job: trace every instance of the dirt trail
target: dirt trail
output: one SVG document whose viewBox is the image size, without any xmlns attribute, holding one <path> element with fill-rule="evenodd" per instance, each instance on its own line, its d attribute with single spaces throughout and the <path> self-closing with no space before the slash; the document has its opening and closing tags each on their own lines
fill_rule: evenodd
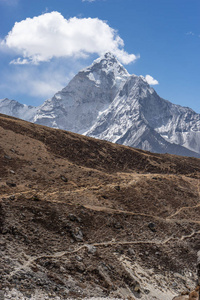
<svg viewBox="0 0 200 300">
<path fill-rule="evenodd" d="M 171 219 L 175 216 L 176 216 L 181 212 L 184 210 L 190 210 L 200 207 L 200 203 L 194 206 L 181 207 L 180 209 L 173 214 L 167 217 L 166 220 L 170 220 Z"/>
<path fill-rule="evenodd" d="M 23 253 L 24 258 L 27 258 L 26 262 L 22 265 L 21 266 L 17 266 L 12 272 L 8 274 L 8 278 L 10 278 L 16 274 L 18 272 L 29 267 L 30 267 L 31 264 L 36 262 L 41 259 L 45 259 L 60 258 L 66 255 L 70 255 L 78 252 L 82 250 L 83 249 L 87 249 L 89 245 L 90 246 L 97 247 L 101 247 L 125 245 L 148 244 L 159 245 L 163 245 L 168 243 L 173 240 L 179 240 L 183 241 L 184 240 L 192 237 L 197 234 L 200 234 L 200 230 L 198 231 L 192 231 L 192 233 L 188 235 L 184 235 L 179 238 L 177 237 L 172 236 L 167 238 L 163 240 L 149 240 L 129 241 L 112 241 L 114 240 L 104 242 L 88 244 L 85 244 L 78 247 L 73 250 L 69 251 L 56 252 L 56 253 L 49 255 L 42 255 L 29 257 Z"/>
<path fill-rule="evenodd" d="M 178 215 L 180 213 L 185 210 L 191 210 L 200 207 L 200 203 L 198 203 L 198 204 L 194 206 L 190 206 L 182 207 L 179 209 L 174 213 L 165 218 L 149 214 L 144 213 L 140 213 L 129 211 L 117 209 L 109 208 L 109 207 L 86 204 L 81 205 L 90 210 L 108 213 L 119 214 L 123 214 L 151 218 L 159 220 L 164 220 L 168 222 L 188 222 L 196 224 L 200 224 L 200 221 L 188 219 L 177 219 L 179 218 L 174 219 L 174 217 Z M 45 201 L 53 203 L 67 203 L 62 201 L 57 200 L 47 200 L 50 196 L 57 195 L 65 195 L 65 196 L 74 194 L 78 192 L 80 192 L 100 189 L 100 187 L 98 186 L 91 186 L 93 187 L 85 188 L 87 187 L 75 189 L 72 191 L 57 191 L 45 193 L 46 192 L 42 193 L 42 197 L 46 198 Z M 12 196 L 13 194 L 16 196 L 28 195 L 33 196 L 35 192 L 38 196 L 42 192 L 38 192 L 38 189 L 34 189 L 26 191 L 9 194 L 7 193 L 1 195 L 2 198 L 8 198 Z M 114 188 L 115 184 L 109 184 L 105 186 Z"/>
</svg>

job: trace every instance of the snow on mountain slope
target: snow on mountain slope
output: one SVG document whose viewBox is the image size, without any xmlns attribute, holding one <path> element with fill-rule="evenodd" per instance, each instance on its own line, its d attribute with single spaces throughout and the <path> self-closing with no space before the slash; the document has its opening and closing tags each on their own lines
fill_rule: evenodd
<svg viewBox="0 0 200 300">
<path fill-rule="evenodd" d="M 5 99 L 0 101 L 0 112 L 6 114 L 20 118 L 39 124 L 83 134 L 117 143 L 140 148 L 154 152 L 168 153 L 200 157 L 200 115 L 194 112 L 192 109 L 173 104 L 159 97 L 153 88 L 151 88 L 143 76 L 130 75 L 126 70 L 111 53 L 107 53 L 94 61 L 92 65 L 82 70 L 70 81 L 68 85 L 50 99 L 44 102 L 41 106 L 36 108 L 20 104 L 17 101 Z"/>
<path fill-rule="evenodd" d="M 32 122 L 37 110 L 37 108 L 32 106 L 28 106 L 24 104 L 20 104 L 20 103 L 14 100 L 10 100 L 7 98 L 3 99 L 0 99 L 0 113 L 8 115 L 22 119 Z"/>
<path fill-rule="evenodd" d="M 99 114 L 112 102 L 116 95 L 127 79 L 130 76 L 126 70 L 116 59 L 111 53 L 106 53 L 104 56 L 98 59 L 89 67 L 79 72 L 62 91 L 56 93 L 54 97 L 46 101 L 41 107 L 34 119 L 35 123 L 46 125 L 52 127 L 69 130 L 75 132 L 82 133 L 89 129 L 95 122 Z"/>
<path fill-rule="evenodd" d="M 155 152 L 165 153 L 166 152 L 183 155 L 194 156 L 199 156 L 196 154 L 200 152 L 198 140 L 196 143 L 192 142 L 196 137 L 200 138 L 200 131 L 195 132 L 193 137 L 193 130 L 189 134 L 184 132 L 184 128 L 191 129 L 189 125 L 192 125 L 192 129 L 196 128 L 200 128 L 200 115 L 197 114 L 190 109 L 173 104 L 159 97 L 152 87 L 151 88 L 143 77 L 131 75 L 112 103 L 107 110 L 104 111 L 90 130 L 86 132 L 86 135 L 129 146 L 136 147 Z M 185 135 L 190 146 L 185 147 Z M 187 117 L 189 120 L 189 124 L 186 123 Z M 175 142 L 179 137 L 179 143 Z"/>
<path fill-rule="evenodd" d="M 194 112 L 192 109 L 173 104 L 161 98 L 154 92 L 151 96 L 140 101 L 142 108 L 142 112 L 144 117 L 150 126 L 156 130 L 162 137 L 171 143 L 178 144 L 187 148 L 193 151 L 200 153 L 200 115 Z"/>
</svg>

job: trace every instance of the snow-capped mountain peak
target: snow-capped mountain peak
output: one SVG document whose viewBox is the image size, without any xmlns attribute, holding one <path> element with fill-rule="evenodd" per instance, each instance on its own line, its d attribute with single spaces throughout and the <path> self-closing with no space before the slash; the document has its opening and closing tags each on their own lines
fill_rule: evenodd
<svg viewBox="0 0 200 300">
<path fill-rule="evenodd" d="M 115 76 L 128 76 L 130 75 L 126 69 L 123 66 L 116 58 L 111 52 L 108 52 L 106 53 L 94 61 L 91 66 L 87 67 L 88 68 L 83 69 L 83 71 L 88 72 L 93 72 L 95 71 L 104 72 L 108 74 L 110 73 L 114 73 Z"/>
<path fill-rule="evenodd" d="M 127 71 L 112 53 L 108 52 L 94 61 L 90 66 L 83 69 L 70 81 L 68 85 L 45 102 L 39 107 L 35 108 L 26 106 L 17 102 L 6 99 L 0 101 L 0 112 L 8 114 L 46 126 L 67 130 L 126 145 L 140 148 L 154 152 L 164 152 L 189 156 L 195 156 L 200 157 L 200 115 L 190 109 L 173 104 L 159 97 L 155 90 L 151 87 L 143 76 L 130 75 Z"/>
<path fill-rule="evenodd" d="M 64 89 L 54 95 L 54 97 L 46 101 L 41 107 L 35 117 L 34 122 L 52 127 L 64 129 L 80 133 L 84 133 L 93 126 L 100 112 L 104 111 L 112 102 L 119 91 L 130 76 L 126 70 L 111 53 L 107 53 L 95 61 L 94 61 L 92 65 L 80 71 L 69 83 Z"/>
<path fill-rule="evenodd" d="M 97 59 L 88 67 L 87 67 L 79 72 L 79 73 L 83 73 L 92 81 L 97 85 L 100 85 L 103 78 L 110 78 L 111 80 L 110 84 L 117 87 L 118 88 L 127 80 L 130 75 L 128 72 L 112 53 L 108 52 L 103 55 Z"/>
</svg>

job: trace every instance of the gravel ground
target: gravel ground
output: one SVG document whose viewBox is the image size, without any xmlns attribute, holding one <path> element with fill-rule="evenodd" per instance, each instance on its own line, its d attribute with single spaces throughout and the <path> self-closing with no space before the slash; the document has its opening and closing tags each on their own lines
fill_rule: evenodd
<svg viewBox="0 0 200 300">
<path fill-rule="evenodd" d="M 10 299 L 15 300 L 48 300 L 50 299 L 59 300 L 62 298 L 58 297 L 59 296 L 53 298 L 44 293 L 40 291 L 36 292 L 35 295 L 30 296 L 32 297 L 26 297 L 20 292 L 15 289 L 11 289 L 13 290 L 6 290 L 6 292 L 0 291 L 0 300 L 6 300 Z M 83 298 L 86 300 L 119 300 L 121 299 L 111 298 L 93 297 L 91 298 Z M 72 298 L 66 298 L 66 300 L 72 300 Z"/>
</svg>

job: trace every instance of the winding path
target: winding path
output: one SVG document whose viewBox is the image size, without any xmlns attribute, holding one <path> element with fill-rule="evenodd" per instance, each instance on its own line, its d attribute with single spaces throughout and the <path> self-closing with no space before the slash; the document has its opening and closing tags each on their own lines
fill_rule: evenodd
<svg viewBox="0 0 200 300">
<path fill-rule="evenodd" d="M 27 260 L 23 265 L 16 267 L 13 271 L 8 274 L 8 278 L 10 278 L 16 274 L 18 272 L 29 267 L 32 263 L 36 262 L 41 259 L 56 258 L 60 258 L 64 256 L 69 255 L 76 253 L 85 248 L 86 249 L 90 246 L 99 247 L 103 247 L 120 245 L 124 245 L 145 244 L 150 244 L 161 245 L 166 244 L 171 241 L 174 240 L 181 240 L 181 241 L 185 239 L 190 238 L 197 234 L 200 234 L 200 230 L 198 231 L 192 231 L 192 233 L 188 235 L 184 235 L 179 238 L 177 237 L 172 237 L 174 236 L 169 237 L 164 240 L 160 241 L 156 240 L 144 241 L 145 240 L 137 241 L 110 241 L 97 243 L 87 244 L 82 245 L 78 247 L 71 251 L 67 251 L 57 252 L 53 254 L 49 255 L 43 255 L 28 257 L 28 256 L 24 254 L 25 258 L 27 258 Z"/>
</svg>

